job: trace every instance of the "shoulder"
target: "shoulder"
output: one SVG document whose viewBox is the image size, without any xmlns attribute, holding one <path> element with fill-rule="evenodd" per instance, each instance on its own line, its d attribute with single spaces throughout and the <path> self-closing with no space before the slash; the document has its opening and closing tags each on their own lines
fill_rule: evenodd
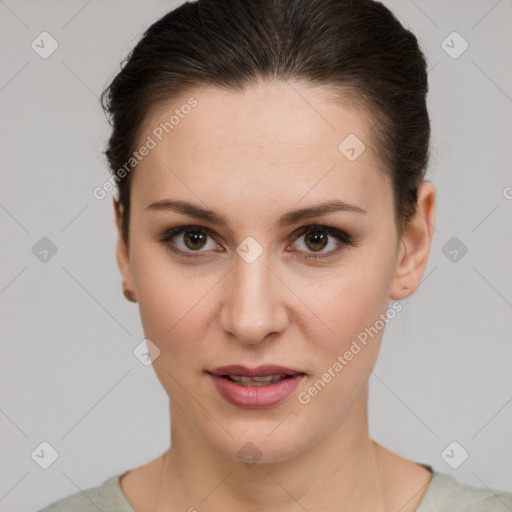
<svg viewBox="0 0 512 512">
<path fill-rule="evenodd" d="M 512 492 L 494 488 L 481 487 L 465 484 L 456 480 L 451 474 L 436 472 L 434 471 L 430 484 L 416 512 L 506 512 L 512 509 Z"/>
<path fill-rule="evenodd" d="M 91 487 L 67 496 L 66 496 L 36 512 L 98 512 L 98 510 L 104 510 L 110 512 L 135 512 L 126 499 L 122 492 L 119 482 L 121 474 L 110 477 L 97 487 Z"/>
<path fill-rule="evenodd" d="M 503 512 L 512 510 L 512 493 L 501 489 L 471 486 L 462 484 L 459 484 L 461 487 L 460 499 L 461 503 L 461 512 L 478 512 L 482 511 L 489 512 Z"/>
</svg>

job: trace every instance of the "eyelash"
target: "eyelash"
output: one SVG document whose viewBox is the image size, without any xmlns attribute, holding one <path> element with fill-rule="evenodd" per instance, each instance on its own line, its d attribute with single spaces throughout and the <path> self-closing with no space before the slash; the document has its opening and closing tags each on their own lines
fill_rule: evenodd
<svg viewBox="0 0 512 512">
<path fill-rule="evenodd" d="M 316 254 L 312 253 L 302 257 L 315 260 L 333 257 L 345 246 L 355 247 L 358 245 L 351 235 L 338 229 L 329 227 L 323 224 L 314 224 L 312 225 L 304 226 L 294 233 L 294 241 L 303 235 L 309 232 L 315 232 L 328 235 L 334 237 L 339 243 L 336 248 L 324 254 Z M 213 232 L 207 228 L 194 225 L 187 225 L 174 228 L 166 232 L 158 241 L 180 256 L 191 257 L 202 257 L 202 254 L 196 254 L 207 251 L 183 251 L 170 242 L 175 236 L 183 233 L 190 232 L 209 236 L 216 241 Z"/>
</svg>

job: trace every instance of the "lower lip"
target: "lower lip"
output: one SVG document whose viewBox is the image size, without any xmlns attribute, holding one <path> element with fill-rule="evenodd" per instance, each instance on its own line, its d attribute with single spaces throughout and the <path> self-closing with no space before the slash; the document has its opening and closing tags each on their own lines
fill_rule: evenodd
<svg viewBox="0 0 512 512">
<path fill-rule="evenodd" d="M 239 407 L 259 409 L 273 406 L 279 403 L 285 399 L 295 390 L 305 374 L 298 374 L 284 379 L 278 383 L 262 386 L 245 386 L 235 383 L 227 378 L 209 374 L 221 396 L 234 405 Z"/>
</svg>

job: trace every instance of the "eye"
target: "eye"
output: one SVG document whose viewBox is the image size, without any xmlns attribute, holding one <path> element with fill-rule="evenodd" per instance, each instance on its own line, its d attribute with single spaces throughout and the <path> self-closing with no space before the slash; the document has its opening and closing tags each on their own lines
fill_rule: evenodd
<svg viewBox="0 0 512 512">
<path fill-rule="evenodd" d="M 181 255 L 194 257 L 199 255 L 193 253 L 201 253 L 210 250 L 214 250 L 220 246 L 212 241 L 208 247 L 208 237 L 213 238 L 212 232 L 205 228 L 198 226 L 182 226 L 169 230 L 159 241 L 173 251 Z"/>
<path fill-rule="evenodd" d="M 323 225 L 311 225 L 303 227 L 292 236 L 294 240 L 304 237 L 299 252 L 310 253 L 302 257 L 315 259 L 332 257 L 345 246 L 356 246 L 357 244 L 350 235 L 343 231 Z M 188 257 L 200 257 L 202 253 L 206 253 L 212 250 L 217 250 L 220 246 L 216 243 L 212 230 L 199 226 L 190 225 L 177 227 L 168 231 L 158 240 L 175 253 Z M 324 250 L 327 246 L 328 250 Z"/>
<path fill-rule="evenodd" d="M 310 253 L 303 257 L 316 259 L 329 257 L 333 256 L 341 250 L 345 246 L 356 246 L 356 243 L 350 235 L 343 231 L 323 225 L 312 225 L 301 228 L 296 235 L 297 239 L 304 237 L 301 244 L 305 251 L 301 248 L 301 252 Z M 328 248 L 327 251 L 323 249 Z"/>
</svg>

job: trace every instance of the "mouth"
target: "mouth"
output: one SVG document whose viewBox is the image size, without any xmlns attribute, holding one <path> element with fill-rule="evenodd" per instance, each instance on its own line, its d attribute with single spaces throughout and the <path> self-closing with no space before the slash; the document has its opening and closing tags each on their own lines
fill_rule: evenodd
<svg viewBox="0 0 512 512">
<path fill-rule="evenodd" d="M 265 384 L 273 384 L 287 378 L 301 374 L 306 375 L 303 371 L 273 364 L 273 365 L 266 364 L 252 368 L 238 364 L 234 364 L 227 366 L 221 366 L 208 371 L 208 373 L 229 379 L 235 382 L 240 382 L 243 384 L 249 384 L 252 382 L 261 382 Z"/>
<path fill-rule="evenodd" d="M 272 375 L 260 377 L 251 377 L 236 375 L 221 375 L 222 378 L 225 378 L 237 384 L 244 386 L 266 386 L 279 383 L 284 380 L 292 377 L 288 375 Z"/>
<path fill-rule="evenodd" d="M 232 365 L 218 368 L 206 372 L 211 378 L 215 388 L 221 397 L 231 404 L 240 408 L 261 409 L 277 406 L 282 403 L 292 395 L 305 377 L 306 373 L 301 371 L 274 365 L 268 365 L 250 369 L 240 365 Z"/>
</svg>

